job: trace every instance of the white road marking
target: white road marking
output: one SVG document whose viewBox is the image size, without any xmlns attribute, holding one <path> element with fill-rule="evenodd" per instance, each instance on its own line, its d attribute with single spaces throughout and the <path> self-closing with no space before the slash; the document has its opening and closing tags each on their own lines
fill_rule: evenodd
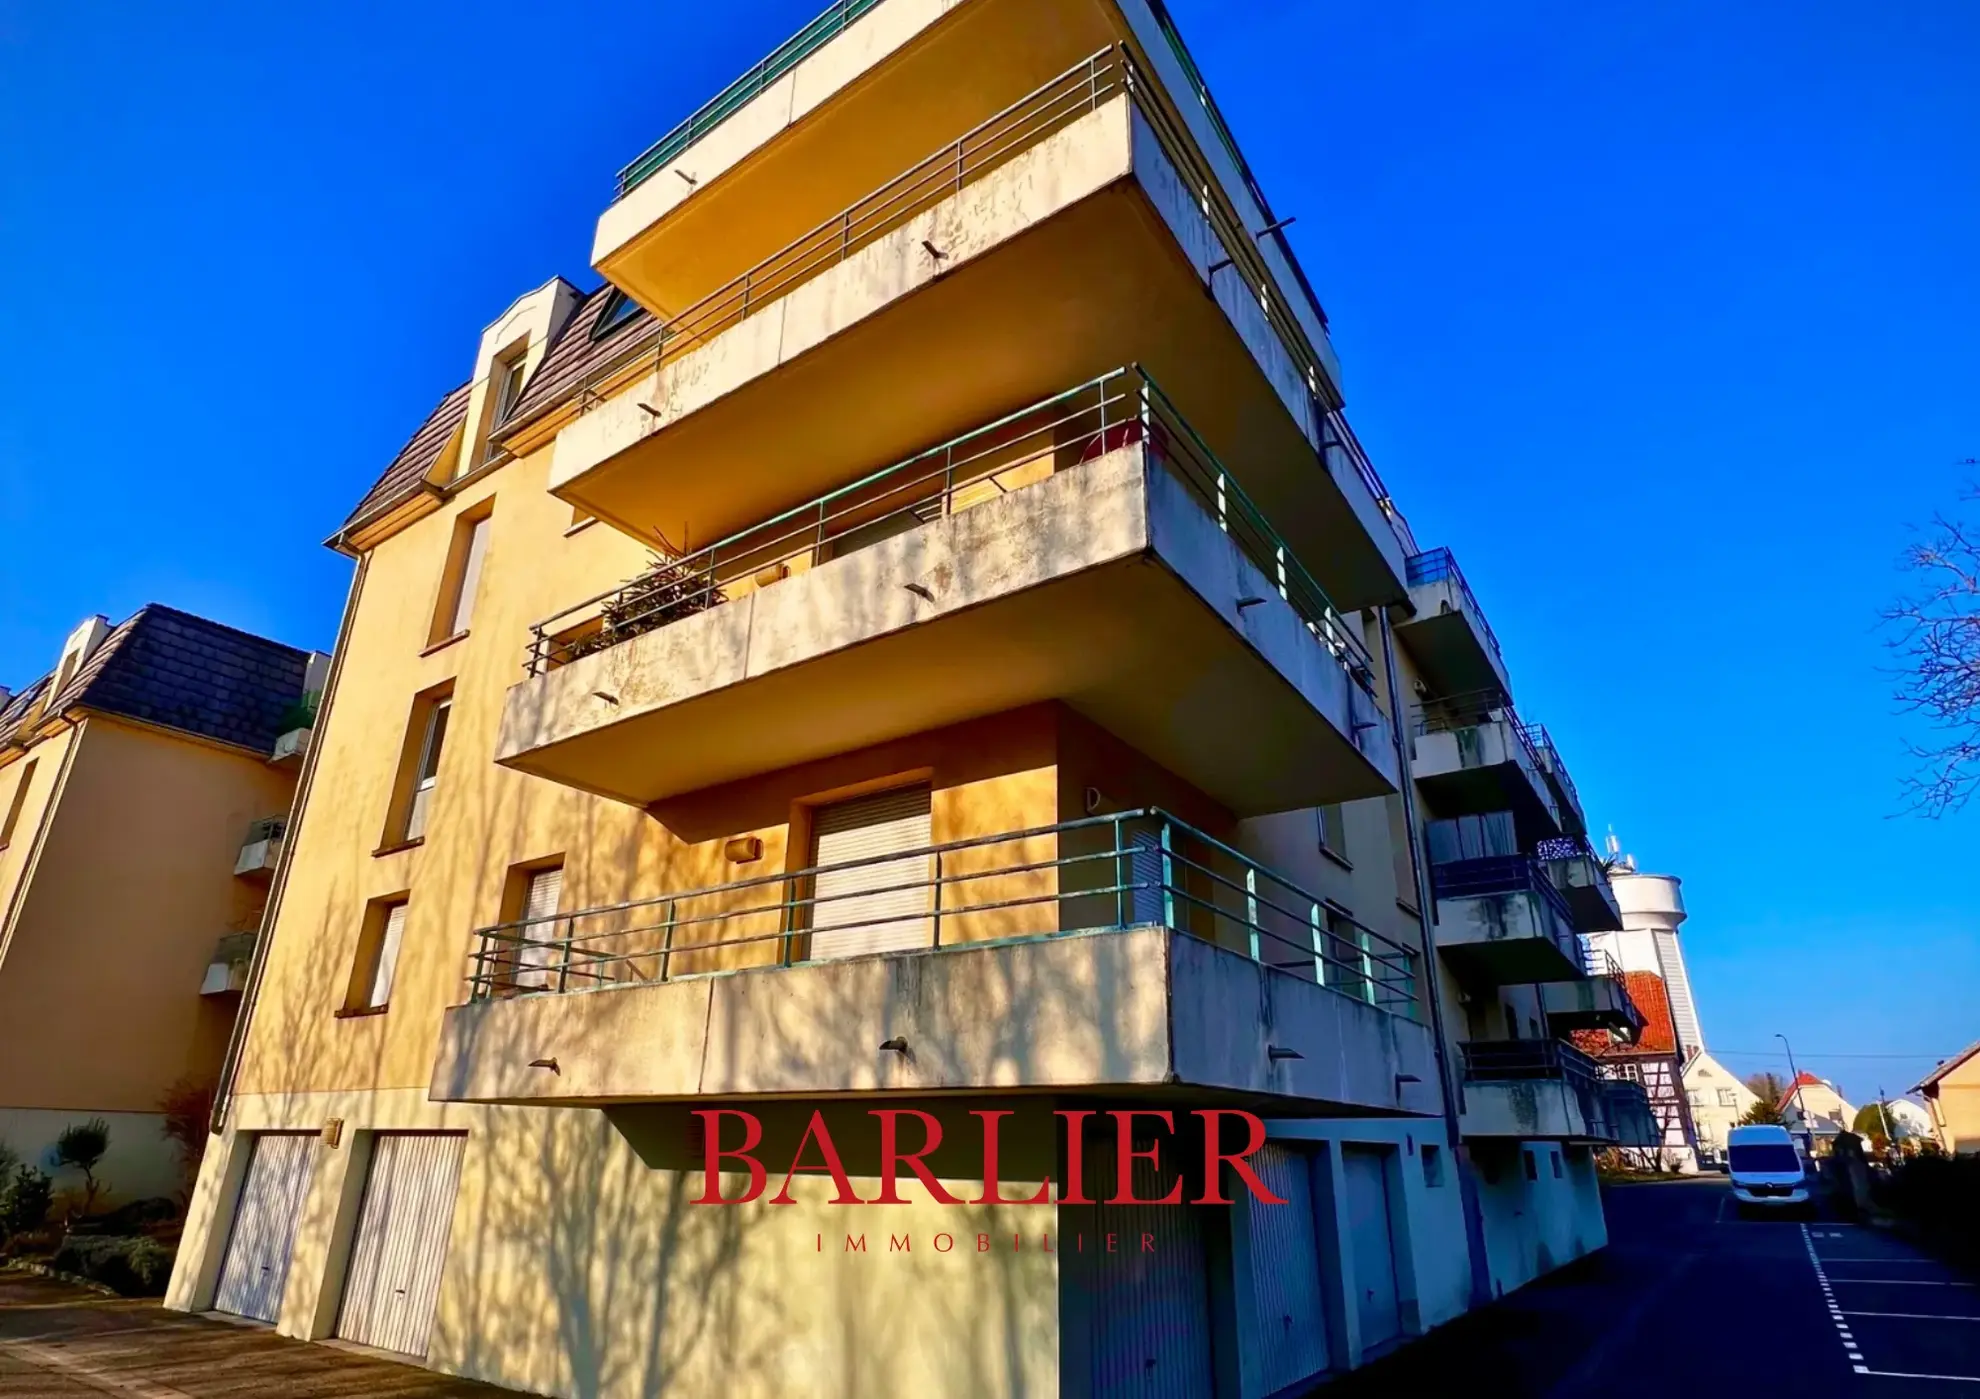
<svg viewBox="0 0 1980 1399">
<path fill-rule="evenodd" d="M 1935 1286 L 1961 1288 L 1974 1288 L 1980 1284 L 1962 1282 L 1884 1278 L 1845 1278 L 1839 1277 L 1832 1280 L 1840 1284 Z"/>
<path fill-rule="evenodd" d="M 1856 1373 L 1869 1373 L 1860 1349 L 1838 1307 L 1820 1256 L 1814 1244 L 1815 1233 L 1804 1223 L 1801 1227 L 1805 1249 L 1815 1273 L 1824 1303 L 1837 1330 L 1839 1340 L 1844 1347 L 1846 1358 Z"/>
<path fill-rule="evenodd" d="M 1980 1384 L 1980 1376 L 1951 1375 L 1879 1371 L 1858 1366 L 1855 1373 L 1877 1377 L 1902 1378 L 1975 1383 Z"/>
<path fill-rule="evenodd" d="M 1927 1258 L 1915 1258 L 1891 1256 L 1887 1257 L 1844 1257 L 1824 1256 L 1822 1260 L 1825 1264 L 1844 1263 L 1883 1263 L 1934 1266 L 1938 1265 L 1938 1260 Z"/>
</svg>

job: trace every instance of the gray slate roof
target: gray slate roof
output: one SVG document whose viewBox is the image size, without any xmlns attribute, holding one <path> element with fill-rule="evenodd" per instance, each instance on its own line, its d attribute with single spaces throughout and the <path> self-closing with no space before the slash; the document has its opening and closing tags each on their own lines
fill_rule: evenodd
<svg viewBox="0 0 1980 1399">
<path fill-rule="evenodd" d="M 146 605 L 109 633 L 42 713 L 47 719 L 76 706 L 114 714 L 266 754 L 282 731 L 285 714 L 302 696 L 309 653 L 156 603 Z M 52 681 L 52 674 L 42 676 L 0 710 L 0 744 L 11 740 L 36 700 Z"/>
</svg>

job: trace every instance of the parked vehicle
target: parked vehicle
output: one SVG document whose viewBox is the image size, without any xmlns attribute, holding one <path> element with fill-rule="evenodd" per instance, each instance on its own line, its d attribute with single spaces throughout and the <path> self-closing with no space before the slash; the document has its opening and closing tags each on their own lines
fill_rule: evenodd
<svg viewBox="0 0 1980 1399">
<path fill-rule="evenodd" d="M 1733 1127 L 1728 1134 L 1727 1156 L 1729 1177 L 1734 1199 L 1742 1215 L 1779 1211 L 1805 1213 L 1812 1208 L 1807 1163 L 1787 1129 L 1776 1124 Z"/>
</svg>

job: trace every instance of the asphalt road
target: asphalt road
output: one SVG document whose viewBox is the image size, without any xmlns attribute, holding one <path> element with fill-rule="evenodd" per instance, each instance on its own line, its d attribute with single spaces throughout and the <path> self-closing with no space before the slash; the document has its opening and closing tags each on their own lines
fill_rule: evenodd
<svg viewBox="0 0 1980 1399">
<path fill-rule="evenodd" d="M 1720 1176 L 1688 1184 L 1622 1186 L 1605 1192 L 1611 1246 L 1322 1390 L 1328 1398 L 1441 1392 L 1524 1399 L 1708 1399 L 1783 1395 L 1803 1399 L 1980 1399 L 1980 1285 L 1881 1230 L 1827 1221 L 1739 1220 Z"/>
</svg>

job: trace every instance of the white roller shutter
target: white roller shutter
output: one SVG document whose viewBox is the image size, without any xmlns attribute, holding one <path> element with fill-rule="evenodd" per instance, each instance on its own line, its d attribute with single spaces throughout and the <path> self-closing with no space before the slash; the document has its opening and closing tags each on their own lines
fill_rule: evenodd
<svg viewBox="0 0 1980 1399">
<path fill-rule="evenodd" d="M 563 867 L 534 871 L 529 877 L 522 916 L 526 921 L 521 933 L 525 941 L 519 951 L 516 985 L 526 989 L 549 989 L 554 985 L 552 969 L 560 965 L 566 950 L 553 944 L 564 935 L 562 925 L 553 920 L 561 904 Z"/>
<path fill-rule="evenodd" d="M 1387 1149 L 1343 1146 L 1342 1156 L 1350 1229 L 1350 1244 L 1358 1302 L 1361 1345 L 1366 1349 L 1394 1339 L 1402 1333 L 1390 1217 L 1386 1167 Z"/>
<path fill-rule="evenodd" d="M 931 788 L 920 786 L 889 791 L 818 809 L 814 816 L 815 878 L 811 911 L 812 958 L 823 959 L 930 946 L 932 939 L 931 910 L 932 857 L 924 852 L 893 860 L 879 858 L 895 852 L 923 850 L 931 844 Z M 873 861 L 847 869 L 822 868 L 854 861 Z"/>
<path fill-rule="evenodd" d="M 344 1339 L 409 1355 L 424 1356 L 446 1257 L 465 1136 L 454 1134 L 378 1134 L 351 1251 L 336 1333 Z"/>
<path fill-rule="evenodd" d="M 212 1309 L 271 1323 L 278 1319 L 297 1226 L 310 1175 L 315 1135 L 259 1134 L 252 1140 L 249 1162 L 236 1209 Z"/>
<path fill-rule="evenodd" d="M 1264 1391 L 1272 1394 L 1326 1370 L 1328 1363 L 1326 1325 L 1320 1283 L 1320 1261 L 1308 1155 L 1270 1142 L 1251 1157 L 1251 1163 L 1266 1187 L 1288 1203 L 1278 1206 L 1252 1200 L 1247 1208 L 1251 1275 Z"/>
</svg>

